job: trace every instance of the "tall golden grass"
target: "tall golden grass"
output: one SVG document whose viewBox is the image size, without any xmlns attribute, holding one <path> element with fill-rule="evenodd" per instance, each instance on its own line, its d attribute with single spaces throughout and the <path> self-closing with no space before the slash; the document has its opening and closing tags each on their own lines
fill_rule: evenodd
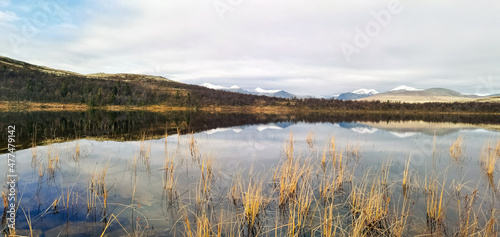
<svg viewBox="0 0 500 237">
<path fill-rule="evenodd" d="M 306 139 L 306 141 L 310 149 L 312 150 L 314 147 L 315 140 L 314 133 L 313 131 L 310 131 L 307 136 Z"/>
<path fill-rule="evenodd" d="M 455 161 L 460 164 L 463 160 L 462 159 L 464 155 L 464 151 L 463 142 L 464 138 L 463 135 L 459 135 L 457 139 L 454 141 L 450 147 L 449 152 L 450 150 L 450 157 Z"/>
<path fill-rule="evenodd" d="M 438 228 L 443 226 L 446 212 L 446 209 L 444 201 L 444 197 L 445 183 L 446 177 L 443 177 L 442 183 L 439 182 L 437 174 L 435 172 L 431 172 L 425 179 L 425 183 L 424 187 L 426 198 L 426 202 L 427 210 L 426 208 L 427 225 L 430 231 L 433 233 L 440 230 Z"/>
<path fill-rule="evenodd" d="M 216 160 L 212 153 L 204 153 L 195 139 L 194 134 L 190 134 L 182 152 L 168 153 L 166 136 L 164 162 L 157 171 L 164 176 L 162 189 L 172 192 L 182 189 L 187 193 L 179 192 L 176 207 L 170 207 L 172 219 L 177 220 L 169 227 L 168 234 L 174 236 L 312 236 L 389 236 L 440 235 L 449 234 L 445 230 L 453 218 L 451 214 L 457 211 L 456 224 L 453 234 L 457 236 L 496 236 L 498 229 L 497 206 L 492 206 L 490 215 L 478 210 L 476 201 L 482 193 L 475 190 L 465 196 L 449 194 L 455 191 L 446 186 L 447 175 L 428 172 L 423 180 L 410 166 L 410 156 L 404 163 L 403 171 L 390 177 L 392 162 L 384 162 L 379 168 L 367 167 L 358 168 L 358 163 L 349 161 L 364 159 L 358 146 L 337 147 L 335 135 L 331 137 L 321 153 L 306 151 L 307 156 L 302 156 L 291 132 L 283 148 L 282 158 L 277 166 L 272 168 L 271 175 L 254 176 L 253 169 L 238 170 L 236 174 L 223 177 L 216 165 Z M 136 215 L 140 201 L 134 204 L 137 179 L 132 190 L 132 204 L 128 205 L 108 203 L 108 192 L 113 186 L 106 183 L 109 161 L 104 168 L 97 167 L 88 181 L 86 193 L 87 214 L 100 216 L 95 220 L 106 219 L 103 234 L 113 225 L 119 224 L 129 236 L 128 227 L 121 224 L 120 213 L 105 213 L 118 205 Z M 69 186 L 61 189 L 61 196 L 53 201 L 51 207 L 55 212 L 64 207 L 78 206 L 79 193 Z M 481 163 L 485 173 L 493 175 L 500 145 L 493 148 L 488 144 L 483 151 Z M 139 155 L 134 158 L 134 172 L 138 172 L 136 161 L 150 157 L 150 145 L 143 139 L 140 146 Z M 463 138 L 459 137 L 450 147 L 450 157 L 463 157 Z M 49 147 L 48 166 L 55 172 L 59 159 L 55 148 Z M 196 180 L 184 187 L 180 178 L 185 173 Z M 143 236 L 144 227 L 134 227 L 139 236 Z M 465 185 L 461 184 L 455 187 L 458 194 Z M 190 171 L 178 170 L 184 167 L 182 162 L 190 163 L 185 166 Z M 137 226 L 139 220 L 127 221 Z M 414 207 L 424 207 L 421 213 Z M 405 190 L 411 188 L 412 192 L 407 195 Z M 306 140 L 312 140 L 312 131 Z M 315 150 L 307 141 L 307 147 Z M 6 198 L 3 194 L 5 207 Z"/>
<path fill-rule="evenodd" d="M 50 145 L 49 145 L 48 149 L 47 158 L 47 172 L 49 175 L 49 179 L 54 179 L 56 171 L 58 167 L 59 161 L 59 156 L 57 150 L 54 146 Z"/>
<path fill-rule="evenodd" d="M 498 150 L 491 147 L 491 143 L 487 142 L 484 146 L 481 155 L 480 161 L 483 169 L 488 176 L 492 176 L 495 170 L 497 161 L 500 157 L 499 155 L 498 157 Z M 497 148 L 499 148 L 498 146 L 497 144 Z"/>
</svg>

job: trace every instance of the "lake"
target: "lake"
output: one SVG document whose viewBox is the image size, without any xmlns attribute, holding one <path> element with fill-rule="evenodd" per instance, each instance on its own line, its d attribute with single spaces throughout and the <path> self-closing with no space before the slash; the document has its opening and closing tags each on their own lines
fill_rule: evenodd
<svg viewBox="0 0 500 237">
<path fill-rule="evenodd" d="M 500 120 L 496 116 L 456 115 L 309 114 L 275 115 L 249 114 L 216 114 L 197 112 L 173 112 L 165 113 L 89 111 L 85 112 L 18 112 L 0 113 L 3 137 L 0 172 L 7 174 L 7 125 L 16 125 L 16 172 L 18 178 L 16 229 L 18 234 L 40 236 L 206 236 L 348 236 L 358 234 L 408 236 L 419 234 L 456 235 L 489 234 L 498 229 L 499 185 L 498 165 L 494 163 L 500 156 Z M 3 179 L 4 193 L 8 193 L 6 175 Z M 7 216 L 5 207 L 2 224 L 5 229 Z"/>
</svg>

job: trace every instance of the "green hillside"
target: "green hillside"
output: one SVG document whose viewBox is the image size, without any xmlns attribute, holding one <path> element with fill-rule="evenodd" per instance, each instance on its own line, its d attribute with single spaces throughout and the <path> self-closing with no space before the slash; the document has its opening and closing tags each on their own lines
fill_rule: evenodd
<svg viewBox="0 0 500 237">
<path fill-rule="evenodd" d="M 64 103 L 83 103 L 91 106 L 114 105 L 154 105 L 185 106 L 189 107 L 213 105 L 229 105 L 234 106 L 262 104 L 267 105 L 274 105 L 285 100 L 277 98 L 263 97 L 214 90 L 203 87 L 176 82 L 162 77 L 132 74 L 95 74 L 85 75 L 38 66 L 4 57 L 0 57 L 0 100 L 7 101 L 22 101 Z"/>
</svg>

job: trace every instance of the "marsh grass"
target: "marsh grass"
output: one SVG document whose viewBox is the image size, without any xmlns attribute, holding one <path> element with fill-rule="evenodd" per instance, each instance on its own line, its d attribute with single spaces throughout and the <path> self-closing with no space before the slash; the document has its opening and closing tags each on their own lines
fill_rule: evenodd
<svg viewBox="0 0 500 237">
<path fill-rule="evenodd" d="M 337 146 L 335 136 L 331 137 L 320 153 L 307 140 L 314 141 L 311 131 L 303 146 L 310 149 L 303 157 L 294 141 L 293 132 L 285 142 L 281 159 L 277 166 L 271 168 L 270 175 L 265 175 L 266 169 L 257 175 L 252 168 L 235 171 L 234 175 L 221 173 L 214 155 L 201 149 L 193 134 L 188 134 L 181 151 L 169 151 L 165 137 L 165 156 L 158 169 L 153 170 L 164 177 L 157 189 L 170 194 L 169 203 L 175 202 L 161 218 L 172 222 L 166 230 L 152 231 L 150 235 L 243 237 L 266 236 L 384 236 L 447 235 L 446 226 L 456 222 L 455 228 L 450 228 L 455 236 L 495 236 L 498 226 L 496 196 L 489 197 L 478 203 L 478 199 L 484 194 L 461 183 L 452 183 L 451 187 L 446 186 L 446 175 L 429 172 L 423 180 L 410 164 L 413 160 L 409 157 L 405 160 L 403 171 L 390 176 L 392 162 L 386 161 L 378 168 L 357 168 L 357 177 L 353 175 L 360 159 L 364 159 L 358 145 Z M 143 139 L 130 166 L 133 177 L 132 200 L 129 205 L 109 203 L 108 194 L 113 186 L 106 183 L 109 162 L 103 167 L 97 166 L 88 181 L 86 189 L 86 200 L 71 186 L 61 185 L 61 192 L 55 199 L 51 198 L 49 212 L 53 214 L 76 207 L 87 205 L 87 221 L 102 222 L 104 227 L 101 236 L 114 234 L 107 231 L 123 230 L 126 236 L 148 236 L 148 218 L 139 210 L 146 201 L 135 195 L 140 189 L 139 175 L 141 161 L 152 159 L 150 154 L 151 144 Z M 52 167 L 54 173 L 39 168 L 40 178 L 46 172 L 53 176 L 59 166 L 57 153 L 53 147 L 49 147 L 47 167 Z M 498 158 L 498 146 L 494 149 L 489 146 L 483 151 L 485 158 L 480 162 L 488 174 L 491 153 Z M 450 147 L 450 157 L 463 151 L 460 136 Z M 487 205 L 492 205 L 490 215 L 482 212 Z M 194 178 L 184 186 L 183 175 Z M 415 206 L 424 207 L 422 212 L 415 211 Z M 457 211 L 451 208 L 458 208 L 457 219 L 451 215 Z M 71 153 L 78 154 L 78 144 Z M 465 190 L 470 191 L 466 196 L 461 195 Z M 421 195 L 426 197 L 422 200 L 417 199 Z M 3 194 L 4 206 L 7 199 Z M 412 190 L 408 195 L 406 190 Z"/>
<path fill-rule="evenodd" d="M 74 153 L 70 156 L 74 162 L 78 163 L 80 161 L 81 157 L 81 150 L 80 143 L 78 140 L 75 144 L 75 148 Z"/>
<path fill-rule="evenodd" d="M 463 161 L 465 150 L 463 143 L 464 139 L 464 137 L 463 135 L 459 135 L 455 141 L 451 144 L 449 151 L 450 156 L 455 162 L 459 164 L 463 163 Z"/>
<path fill-rule="evenodd" d="M 191 157 L 193 162 L 200 164 L 201 158 L 200 150 L 194 137 L 194 133 L 191 133 L 189 139 L 189 146 Z"/>
<path fill-rule="evenodd" d="M 326 152 L 323 153 L 321 161 L 321 167 L 323 172 L 320 179 L 319 188 L 320 197 L 325 201 L 334 199 L 335 194 L 342 190 L 344 182 L 351 181 L 346 179 L 348 177 L 347 172 L 347 164 L 343 164 L 343 153 L 342 151 L 339 153 L 332 153 L 328 162 L 326 158 L 327 156 Z M 334 142 L 334 139 L 331 140 Z"/>
<path fill-rule="evenodd" d="M 2 196 L 3 202 L 4 212 L 9 209 L 8 208 L 9 203 L 7 197 L 3 191 L 2 192 Z"/>
<path fill-rule="evenodd" d="M 498 141 L 497 142 L 496 149 L 495 147 L 497 157 L 500 158 L 500 140 Z"/>
<path fill-rule="evenodd" d="M 145 162 L 149 161 L 151 150 L 151 142 L 146 142 L 146 135 L 143 135 L 142 139 L 140 142 L 139 154 L 139 158 Z"/>
<path fill-rule="evenodd" d="M 391 197 L 388 194 L 388 188 L 386 184 L 387 172 L 383 171 L 378 173 L 375 177 L 369 174 L 365 175 L 365 176 L 360 184 L 354 186 L 350 195 L 351 197 L 350 207 L 353 219 L 352 226 L 352 236 L 360 236 L 369 234 L 373 235 L 377 235 L 385 233 L 389 226 L 389 209 Z"/>
<path fill-rule="evenodd" d="M 21 209 L 22 211 L 29 229 L 29 236 L 32 237 L 33 237 L 33 232 L 32 221 L 31 216 L 29 210 L 28 211 L 28 215 L 26 212 L 24 209 L 24 208 L 21 207 Z"/>
<path fill-rule="evenodd" d="M 405 164 L 405 167 L 403 173 L 403 179 L 402 183 L 403 189 L 403 191 L 406 195 L 406 192 L 408 188 L 408 184 L 410 177 L 411 179 L 410 173 L 410 169 L 409 169 L 411 157 L 411 155 L 407 160 Z"/>
<path fill-rule="evenodd" d="M 481 157 L 480 161 L 483 169 L 485 173 L 489 176 L 493 176 L 495 169 L 497 161 L 500 156 L 498 156 L 498 150 L 496 151 L 491 147 L 491 143 L 487 142 L 484 146 L 480 157 Z M 498 144 L 497 147 L 498 149 Z"/>
<path fill-rule="evenodd" d="M 309 161 L 302 161 L 300 157 L 294 157 L 294 151 L 293 153 L 294 145 L 293 134 L 290 134 L 290 140 L 286 142 L 285 147 L 285 160 L 275 169 L 273 179 L 274 186 L 278 193 L 279 199 L 279 207 L 284 208 L 289 202 L 297 197 L 297 193 L 300 182 L 301 182 L 308 178 L 305 176 L 307 171 L 311 169 Z"/>
<path fill-rule="evenodd" d="M 260 217 L 263 213 L 264 209 L 268 202 L 268 198 L 265 197 L 263 191 L 263 183 L 249 183 L 247 189 L 243 192 L 242 196 L 242 200 L 244 211 L 245 223 L 247 232 L 249 236 L 256 236 L 260 230 L 260 226 L 261 222 Z"/>
<path fill-rule="evenodd" d="M 33 132 L 31 145 L 32 159 L 32 163 L 35 163 L 36 165 L 37 157 L 37 147 L 36 143 L 37 127 L 35 124 L 33 127 L 34 132 Z"/>
<path fill-rule="evenodd" d="M 321 227 L 321 235 L 324 237 L 332 237 L 336 236 L 337 230 L 340 226 L 339 216 L 335 216 L 335 209 L 338 207 L 335 207 L 334 203 L 331 203 L 325 207 L 323 211 L 322 219 L 320 229 Z"/>
<path fill-rule="evenodd" d="M 310 131 L 307 136 L 306 139 L 306 141 L 308 145 L 310 150 L 313 150 L 314 149 L 315 139 L 314 132 L 312 131 Z"/>
<path fill-rule="evenodd" d="M 165 159 L 165 163 L 163 168 L 165 172 L 164 173 L 163 186 L 169 195 L 169 199 L 171 203 L 176 193 L 177 178 L 175 175 L 175 160 L 176 156 L 174 154 L 173 156 L 169 155 L 168 150 L 168 133 L 166 132 L 165 136 L 164 153 Z"/>
<path fill-rule="evenodd" d="M 483 229 L 483 231 L 479 232 L 483 235 L 481 236 L 496 236 L 498 231 L 497 232 L 498 228 L 494 228 L 498 225 L 498 220 L 495 213 L 496 213 L 496 209 L 492 209 L 491 212 L 489 220 L 486 223 Z"/>
<path fill-rule="evenodd" d="M 361 153 L 360 149 L 359 144 L 357 144 L 353 145 L 348 143 L 346 147 L 346 153 L 347 157 L 354 159 L 354 160 L 357 164 L 360 160 L 361 158 Z"/>
<path fill-rule="evenodd" d="M 433 170 L 425 179 L 425 183 L 424 187 L 426 198 L 426 205 L 427 207 L 426 211 L 427 227 L 431 233 L 439 233 L 444 230 L 444 222 L 446 211 L 445 203 L 444 199 L 444 195 L 446 176 L 443 177 L 442 183 L 439 182 L 437 174 Z"/>
<path fill-rule="evenodd" d="M 237 207 L 243 204 L 242 202 L 243 186 L 242 188 L 243 182 L 242 176 L 241 172 L 238 172 L 233 179 L 228 193 L 228 197 L 231 202 L 234 206 L 235 207 Z"/>
<path fill-rule="evenodd" d="M 96 169 L 88 182 L 87 193 L 86 191 L 87 199 L 87 213 L 90 214 L 95 212 L 99 204 L 102 206 L 101 212 L 105 217 L 106 213 L 107 205 L 108 191 L 106 187 L 106 173 L 108 168 L 109 160 L 104 168 L 102 168 L 100 172 L 97 171 L 98 167 Z"/>
<path fill-rule="evenodd" d="M 174 159 L 171 159 L 167 156 L 166 156 L 164 168 L 163 168 L 165 171 L 164 185 L 164 189 L 171 191 L 173 191 L 177 182 L 176 183 L 176 178 L 174 174 L 175 170 L 174 161 Z"/>
<path fill-rule="evenodd" d="M 475 214 L 473 210 L 474 203 L 476 202 L 477 196 L 477 190 L 474 190 L 471 195 L 466 195 L 464 198 L 464 207 L 462 208 L 460 203 L 460 199 L 457 200 L 457 205 L 459 209 L 459 230 L 457 234 L 459 236 L 469 236 L 473 234 L 478 229 L 478 225 L 477 218 L 475 218 Z"/>
<path fill-rule="evenodd" d="M 305 181 L 300 189 L 300 190 L 297 198 L 289 203 L 288 212 L 289 219 L 288 228 L 288 235 L 291 236 L 304 235 L 309 232 L 313 229 L 312 222 L 314 205 L 315 201 L 312 188 Z"/>
<path fill-rule="evenodd" d="M 56 171 L 57 171 L 59 164 L 59 156 L 57 150 L 55 146 L 49 145 L 48 149 L 47 158 L 47 172 L 49 176 L 49 180 L 54 180 Z"/>
</svg>

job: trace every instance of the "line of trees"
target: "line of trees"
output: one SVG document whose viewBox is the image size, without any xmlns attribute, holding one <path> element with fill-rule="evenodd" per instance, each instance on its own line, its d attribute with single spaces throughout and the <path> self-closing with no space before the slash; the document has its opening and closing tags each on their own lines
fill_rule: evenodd
<svg viewBox="0 0 500 237">
<path fill-rule="evenodd" d="M 69 103 L 84 103 L 90 106 L 117 105 L 159 105 L 192 107 L 215 106 L 246 106 L 250 105 L 267 106 L 287 106 L 295 108 L 309 108 L 315 110 L 360 111 L 384 111 L 391 112 L 395 111 L 449 112 L 500 113 L 500 107 L 498 103 L 477 102 L 457 103 L 410 103 L 345 101 L 330 99 L 288 99 L 244 94 L 214 90 L 199 86 L 180 83 L 169 80 L 141 75 L 123 74 L 98 77 L 94 77 L 68 73 L 54 73 L 43 71 L 36 67 L 26 65 L 22 66 L 15 66 L 8 64 L 2 64 L 0 60 L 0 100 L 7 101 L 23 101 Z"/>
</svg>

